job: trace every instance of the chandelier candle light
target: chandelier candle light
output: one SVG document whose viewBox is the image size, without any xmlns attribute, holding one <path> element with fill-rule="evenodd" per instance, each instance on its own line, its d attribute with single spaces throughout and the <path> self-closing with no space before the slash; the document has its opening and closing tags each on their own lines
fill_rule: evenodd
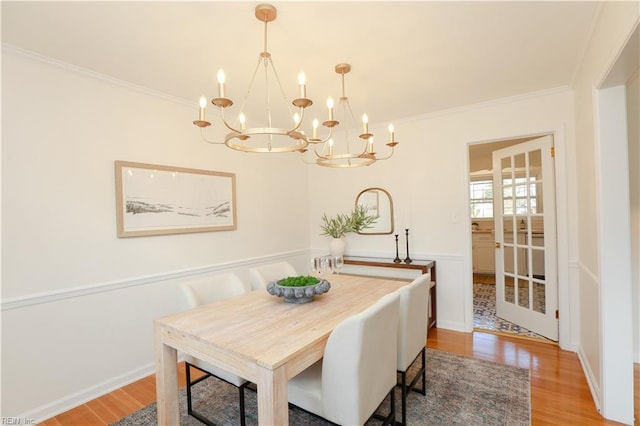
<svg viewBox="0 0 640 426">
<path fill-rule="evenodd" d="M 277 11 L 274 6 L 267 4 L 259 4 L 255 9 L 255 15 L 258 20 L 264 23 L 264 49 L 259 55 L 259 59 L 238 115 L 239 126 L 231 124 L 225 117 L 225 110 L 233 105 L 232 99 L 228 98 L 225 92 L 226 76 L 223 70 L 219 70 L 217 75 L 218 91 L 218 96 L 212 99 L 211 103 L 219 109 L 221 119 L 230 132 L 225 135 L 224 142 L 209 141 L 203 135 L 203 139 L 207 142 L 215 144 L 224 144 L 231 149 L 247 152 L 271 153 L 280 152 L 304 152 L 310 140 L 304 133 L 299 130 L 303 122 L 305 109 L 313 104 L 312 100 L 306 97 L 306 77 L 302 72 L 298 75 L 299 97 L 290 102 L 297 110 L 294 114 L 290 106 L 287 106 L 289 115 L 293 120 L 293 126 L 274 127 L 273 122 L 272 105 L 270 101 L 270 89 L 267 84 L 269 80 L 269 69 L 271 69 L 284 99 L 286 99 L 285 93 L 267 47 L 267 25 L 276 19 Z M 261 66 L 264 68 L 266 91 L 266 122 L 257 127 L 248 127 L 244 108 L 250 94 L 257 73 Z M 201 128 L 201 132 L 211 124 L 205 117 L 206 98 L 201 96 L 198 120 L 192 123 Z M 322 124 L 331 128 L 339 123 L 332 118 L 332 105 L 329 109 L 329 120 Z"/>
<path fill-rule="evenodd" d="M 310 164 L 315 164 L 326 167 L 345 168 L 368 166 L 379 160 L 386 160 L 392 156 L 394 147 L 399 143 L 395 141 L 393 124 L 389 126 L 389 141 L 386 145 L 392 149 L 387 157 L 378 157 L 374 149 L 374 135 L 369 132 L 369 118 L 365 113 L 362 117 L 362 133 L 358 137 L 365 142 L 363 148 L 353 148 L 358 143 L 350 140 L 348 128 L 344 129 L 344 140 L 338 149 L 338 144 L 332 136 L 332 132 L 323 140 L 317 139 L 317 121 L 314 119 L 313 138 L 308 142 L 321 146 L 321 149 L 315 149 L 316 162 L 304 161 Z M 340 104 L 344 121 L 350 118 L 355 123 L 354 115 L 348 98 L 345 93 L 345 75 L 351 71 L 351 64 L 342 63 L 335 66 L 335 72 L 341 76 L 342 86 L 342 95 L 340 99 Z M 333 100 L 330 98 L 327 104 L 329 111 L 329 121 L 321 123 L 326 127 L 331 129 L 339 123 L 333 120 Z"/>
</svg>

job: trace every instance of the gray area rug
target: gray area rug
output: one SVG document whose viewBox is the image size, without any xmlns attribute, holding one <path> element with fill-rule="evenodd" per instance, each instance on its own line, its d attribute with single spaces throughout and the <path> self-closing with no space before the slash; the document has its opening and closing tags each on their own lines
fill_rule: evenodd
<svg viewBox="0 0 640 426">
<path fill-rule="evenodd" d="M 530 374 L 528 370 L 460 356 L 427 348 L 427 396 L 412 391 L 408 399 L 408 425 L 493 425 L 507 425 L 511 426 L 530 425 Z M 194 408 L 219 425 L 239 425 L 238 389 L 214 378 L 208 378 L 194 386 Z M 156 406 L 154 403 L 113 424 L 115 426 L 157 425 Z M 289 412 L 290 425 L 311 426 L 326 426 L 327 422 L 293 406 Z M 256 394 L 248 389 L 245 393 L 247 425 L 257 425 L 257 415 Z M 201 422 L 186 414 L 186 390 L 180 389 L 180 413 L 182 425 L 202 426 Z M 396 419 L 400 421 L 400 392 L 396 387 L 397 414 Z M 386 401 L 380 408 L 380 413 L 386 413 L 389 407 Z M 379 420 L 370 420 L 367 425 L 379 424 Z"/>
</svg>

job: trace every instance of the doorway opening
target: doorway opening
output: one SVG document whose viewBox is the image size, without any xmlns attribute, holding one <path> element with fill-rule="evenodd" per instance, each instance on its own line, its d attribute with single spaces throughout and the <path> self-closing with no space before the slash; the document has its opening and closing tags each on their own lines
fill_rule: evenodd
<svg viewBox="0 0 640 426">
<path fill-rule="evenodd" d="M 549 265 L 548 269 L 555 269 L 555 238 L 544 243 L 544 229 L 551 235 L 555 235 L 555 213 L 545 212 L 543 205 L 543 193 L 549 210 L 554 209 L 553 190 L 547 187 L 543 192 L 543 184 L 555 186 L 552 159 L 545 158 L 544 149 L 550 149 L 549 158 L 553 155 L 552 136 L 536 136 L 474 144 L 469 145 L 469 197 L 470 203 L 473 279 L 473 320 L 474 330 L 503 334 L 553 343 L 557 341 L 557 321 L 555 328 L 546 326 L 552 318 L 557 306 L 557 290 L 553 273 L 548 280 L 545 276 L 545 256 Z"/>
</svg>

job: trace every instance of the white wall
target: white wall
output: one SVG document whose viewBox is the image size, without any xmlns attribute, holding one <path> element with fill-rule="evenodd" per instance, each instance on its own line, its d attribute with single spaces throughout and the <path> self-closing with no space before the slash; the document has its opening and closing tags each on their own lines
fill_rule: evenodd
<svg viewBox="0 0 640 426">
<path fill-rule="evenodd" d="M 400 258 L 406 257 L 404 228 L 410 228 L 410 254 L 412 258 L 436 260 L 437 277 L 438 327 L 467 331 L 472 330 L 471 253 L 471 239 L 468 200 L 468 144 L 473 142 L 497 140 L 544 133 L 555 133 L 559 212 L 558 221 L 560 262 L 559 279 L 565 311 L 569 313 L 568 294 L 571 289 L 568 274 L 570 243 L 575 237 L 570 238 L 567 223 L 567 211 L 572 195 L 567 190 L 567 146 L 573 145 L 573 97 L 568 89 L 554 91 L 478 105 L 437 115 L 410 118 L 396 124 L 396 139 L 400 142 L 392 159 L 360 169 L 340 170 L 311 167 L 309 181 L 312 248 L 319 252 L 328 250 L 328 237 L 320 236 L 320 219 L 323 213 L 333 214 L 351 209 L 359 192 L 367 187 L 382 187 L 391 193 L 400 234 Z M 394 235 L 366 236 L 351 234 L 347 238 L 347 253 L 354 255 L 375 255 L 393 259 L 395 255 Z M 569 348 L 572 344 L 568 329 L 570 321 L 565 321 L 567 328 L 560 342 Z M 370 126 L 370 130 L 386 135 L 385 127 Z M 382 146 L 376 149 L 381 155 L 385 152 Z"/>
<path fill-rule="evenodd" d="M 628 81 L 626 96 L 627 102 L 629 161 L 630 209 L 632 248 L 631 252 L 632 266 L 632 286 L 634 306 L 633 311 L 633 335 L 634 361 L 640 364 L 640 70 L 637 70 L 634 76 Z"/>
<path fill-rule="evenodd" d="M 228 269 L 238 270 L 248 282 L 247 268 L 255 263 L 284 258 L 291 261 L 300 269 L 307 265 L 309 243 L 306 165 L 295 155 L 249 155 L 201 142 L 199 130 L 190 123 L 198 112 L 195 104 L 187 105 L 72 69 L 63 68 L 3 48 L 2 57 L 2 247 L 2 415 L 43 418 L 153 371 L 152 319 L 181 308 L 177 283 L 193 275 L 214 273 Z M 114 160 L 125 160 L 236 173 L 238 229 L 234 231 L 117 239 L 116 235 Z M 220 135 L 222 125 L 214 123 L 214 137 Z"/>
<path fill-rule="evenodd" d="M 601 86 L 638 22 L 639 6 L 637 2 L 604 2 L 595 23 L 591 40 L 585 51 L 582 64 L 576 76 L 574 85 L 576 104 L 576 147 L 578 210 L 580 214 L 577 218 L 579 244 L 578 275 L 580 295 L 580 345 L 579 352 L 596 404 L 606 418 L 623 422 L 633 422 L 633 403 L 629 404 L 628 391 L 629 376 L 621 381 L 614 375 L 608 377 L 606 366 L 616 365 L 616 357 L 632 357 L 623 345 L 616 345 L 620 338 L 616 334 L 629 332 L 628 324 L 614 324 L 618 317 L 616 310 L 625 309 L 631 297 L 630 290 L 624 299 L 616 283 L 611 289 L 602 285 L 608 277 L 604 277 L 600 268 L 603 260 L 614 258 L 620 254 L 628 256 L 628 248 L 617 247 L 624 252 L 605 252 L 598 235 L 601 226 L 611 209 L 616 209 L 616 205 L 600 203 L 599 193 L 615 189 L 610 187 L 600 188 L 602 176 L 606 177 L 608 167 L 599 156 L 610 140 L 599 140 L 596 131 L 600 123 L 595 121 L 597 89 Z M 607 325 L 609 335 L 603 331 L 603 324 Z M 625 401 L 625 408 L 620 407 L 619 401 Z M 618 164 L 622 161 L 626 164 L 626 157 L 619 159 Z M 603 298 L 603 294 L 614 297 Z M 611 403 L 604 404 L 605 399 Z"/>
</svg>

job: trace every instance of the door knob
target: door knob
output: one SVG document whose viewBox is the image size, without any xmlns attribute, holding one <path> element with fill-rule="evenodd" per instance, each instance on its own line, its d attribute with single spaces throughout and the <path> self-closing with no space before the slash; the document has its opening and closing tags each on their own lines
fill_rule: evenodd
<svg viewBox="0 0 640 426">
<path fill-rule="evenodd" d="M 500 242 L 495 242 L 495 248 L 500 248 L 501 246 Z"/>
</svg>

